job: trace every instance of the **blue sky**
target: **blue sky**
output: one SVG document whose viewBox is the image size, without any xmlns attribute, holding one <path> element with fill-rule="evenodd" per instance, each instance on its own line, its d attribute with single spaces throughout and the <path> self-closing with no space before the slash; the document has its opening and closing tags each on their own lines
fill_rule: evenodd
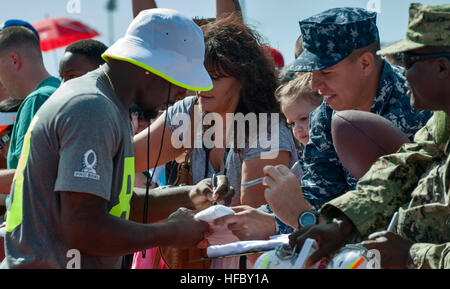
<svg viewBox="0 0 450 289">
<path fill-rule="evenodd" d="M 260 33 L 267 43 L 281 51 L 287 64 L 294 60 L 294 50 L 295 42 L 300 32 L 298 21 L 327 9 L 335 7 L 369 7 L 378 10 L 377 22 L 380 32 L 381 41 L 385 43 L 393 42 L 404 37 L 408 21 L 408 8 L 410 3 L 417 2 L 428 4 L 448 4 L 450 0 L 427 0 L 419 1 L 397 0 L 240 0 L 244 10 L 245 21 Z M 107 14 L 105 8 L 107 0 L 0 0 L 1 5 L 0 14 L 0 22 L 13 18 L 23 19 L 31 23 L 36 22 L 46 17 L 66 17 L 75 19 L 87 24 L 98 31 L 101 35 L 95 39 L 109 45 Z M 215 0 L 155 0 L 159 7 L 176 9 L 190 17 L 215 17 Z M 114 16 L 114 40 L 120 38 L 125 32 L 128 25 L 132 21 L 131 0 L 118 0 L 118 6 Z M 57 64 L 63 53 L 63 49 L 59 49 L 53 52 L 44 52 L 44 63 L 51 74 L 57 75 Z M 67 7 L 68 1 L 79 1 L 80 13 L 69 13 Z"/>
</svg>

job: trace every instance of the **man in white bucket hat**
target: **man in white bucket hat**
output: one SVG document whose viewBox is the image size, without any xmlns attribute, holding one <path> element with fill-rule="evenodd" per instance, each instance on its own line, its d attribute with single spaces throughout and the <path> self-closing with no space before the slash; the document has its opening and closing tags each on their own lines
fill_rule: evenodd
<svg viewBox="0 0 450 289">
<path fill-rule="evenodd" d="M 204 52 L 203 35 L 199 27 L 188 18 L 173 10 L 163 9 L 144 10 L 132 21 L 125 36 L 112 45 L 103 55 L 107 63 L 82 77 L 65 82 L 40 109 L 33 120 L 24 140 L 24 147 L 11 189 L 11 201 L 8 207 L 5 243 L 6 258 L 1 265 L 5 268 L 120 268 L 122 256 L 151 247 L 168 245 L 185 248 L 194 246 L 203 239 L 203 234 L 208 228 L 208 224 L 193 219 L 191 210 L 182 208 L 169 216 L 167 221 L 155 224 L 140 224 L 143 215 L 138 211 L 144 206 L 142 196 L 133 191 L 134 173 L 134 156 L 129 109 L 136 102 L 149 118 L 157 108 L 167 101 L 172 101 L 186 89 L 199 90 L 208 90 L 212 88 L 212 82 L 203 65 Z M 181 206 L 193 208 L 200 202 L 207 202 L 218 197 L 217 189 L 212 198 L 210 190 L 194 186 L 189 190 L 169 189 L 150 194 L 149 203 L 150 211 L 148 221 L 161 220 Z"/>
</svg>

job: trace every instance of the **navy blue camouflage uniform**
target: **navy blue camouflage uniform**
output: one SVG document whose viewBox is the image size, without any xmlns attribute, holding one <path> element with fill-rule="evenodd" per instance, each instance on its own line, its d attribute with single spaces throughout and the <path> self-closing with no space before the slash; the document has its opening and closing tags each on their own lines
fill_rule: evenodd
<svg viewBox="0 0 450 289">
<path fill-rule="evenodd" d="M 342 61 L 356 49 L 366 47 L 374 43 L 379 43 L 379 36 L 376 24 L 376 13 L 359 8 L 333 8 L 299 22 L 303 40 L 303 52 L 293 64 L 290 70 L 297 71 L 319 71 L 330 67 Z M 303 157 L 305 161 L 302 182 L 302 190 L 306 199 L 317 208 L 328 201 L 355 187 L 357 181 L 343 166 L 339 160 L 333 145 L 331 134 L 331 119 L 334 112 L 328 104 L 325 102 L 310 114 L 310 142 L 306 145 Z M 431 112 L 414 110 L 410 104 L 404 77 L 386 61 L 383 61 L 383 68 L 375 98 L 370 111 L 386 118 L 399 128 L 412 140 L 414 134 L 423 127 L 431 116 Z"/>
<path fill-rule="evenodd" d="M 339 160 L 333 144 L 331 133 L 331 120 L 334 112 L 328 104 L 325 102 L 310 114 L 310 140 L 306 147 L 303 155 L 305 162 L 303 167 L 304 173 L 302 180 L 302 190 L 305 198 L 313 205 L 318 209 L 326 202 L 337 197 L 347 191 L 355 189 L 357 181 L 343 166 Z M 392 67 L 388 62 L 384 61 L 384 66 L 374 102 L 370 110 L 373 113 L 380 115 L 389 120 L 397 127 L 401 129 L 408 137 L 412 141 L 415 133 L 426 124 L 432 113 L 428 111 L 415 110 L 410 104 L 410 99 L 407 95 L 407 89 L 405 86 L 405 79 L 397 72 Z"/>
<path fill-rule="evenodd" d="M 359 8 L 333 8 L 299 22 L 303 40 L 303 51 L 290 68 L 291 71 L 304 72 L 310 72 L 322 70 L 333 66 L 346 58 L 356 49 L 362 48 L 379 42 L 379 36 L 376 24 L 376 13 Z M 302 184 L 301 185 L 305 199 L 318 209 L 326 202 L 335 198 L 350 190 L 355 188 L 357 181 L 342 165 L 334 148 L 331 133 L 331 119 L 334 112 L 328 104 L 325 102 L 310 114 L 310 141 L 306 146 L 303 155 L 304 159 Z M 386 118 L 399 128 L 412 140 L 415 133 L 426 124 L 432 113 L 427 111 L 416 110 L 411 107 L 404 78 L 399 71 L 383 59 L 383 68 L 375 98 L 370 111 Z M 293 230 L 276 218 L 277 233 L 286 233 Z M 263 211 L 271 212 L 267 205 Z"/>
</svg>

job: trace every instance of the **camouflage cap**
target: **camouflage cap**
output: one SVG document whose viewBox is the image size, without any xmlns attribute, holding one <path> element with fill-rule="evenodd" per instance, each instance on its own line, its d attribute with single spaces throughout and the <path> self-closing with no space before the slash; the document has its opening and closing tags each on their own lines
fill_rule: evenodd
<svg viewBox="0 0 450 289">
<path fill-rule="evenodd" d="M 303 51 L 290 68 L 290 71 L 297 71 L 308 72 L 321 70 L 333 66 L 351 54 L 356 49 L 367 46 L 379 40 L 379 35 L 376 23 L 376 18 L 377 14 L 361 8 L 333 8 L 299 22 L 303 41 Z"/>
<path fill-rule="evenodd" d="M 450 46 L 450 4 L 436 5 L 428 5 L 416 3 L 411 3 L 409 10 L 409 23 L 405 39 L 395 43 L 377 52 L 378 55 L 386 55 L 409 51 L 427 46 Z"/>
</svg>

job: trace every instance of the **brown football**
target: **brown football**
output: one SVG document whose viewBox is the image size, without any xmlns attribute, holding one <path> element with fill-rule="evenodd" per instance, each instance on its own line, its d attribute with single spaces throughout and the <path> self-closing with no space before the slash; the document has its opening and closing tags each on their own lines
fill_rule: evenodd
<svg viewBox="0 0 450 289">
<path fill-rule="evenodd" d="M 353 110 L 337 111 L 332 119 L 332 123 L 331 127 L 333 142 L 338 156 L 343 165 L 354 177 L 359 179 L 367 172 L 370 167 L 379 157 L 396 152 L 403 144 L 410 141 L 405 134 L 396 127 L 388 120 L 379 115 L 368 112 Z"/>
</svg>

